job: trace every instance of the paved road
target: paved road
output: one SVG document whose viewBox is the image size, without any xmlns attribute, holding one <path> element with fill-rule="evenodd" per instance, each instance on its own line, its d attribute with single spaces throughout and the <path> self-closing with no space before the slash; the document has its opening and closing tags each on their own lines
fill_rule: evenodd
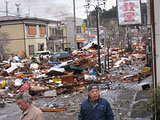
<svg viewBox="0 0 160 120">
<path fill-rule="evenodd" d="M 142 83 L 147 83 L 145 82 L 151 83 L 151 77 L 148 78 L 144 80 L 139 84 L 135 82 L 133 83 L 113 83 L 112 89 L 108 90 L 106 87 L 105 83 L 99 84 L 101 96 L 105 98 L 110 102 L 114 112 L 115 118 L 115 120 L 150 120 L 150 117 L 151 113 L 147 112 L 145 107 L 138 107 L 146 104 L 146 95 L 148 91 L 149 90 L 142 90 L 141 87 Z M 41 108 L 50 107 L 66 107 L 68 111 L 60 112 L 44 112 L 44 113 L 46 120 L 77 120 L 78 113 L 79 111 L 80 105 L 85 98 L 86 100 L 87 94 L 87 90 L 85 90 L 82 93 L 78 94 L 76 93 L 59 95 L 59 96 L 52 98 L 48 98 L 35 100 L 35 101 Z M 20 116 L 21 110 L 17 107 L 16 103 L 7 103 L 5 107 L 1 108 L 0 109 L 0 120 L 18 120 Z"/>
</svg>

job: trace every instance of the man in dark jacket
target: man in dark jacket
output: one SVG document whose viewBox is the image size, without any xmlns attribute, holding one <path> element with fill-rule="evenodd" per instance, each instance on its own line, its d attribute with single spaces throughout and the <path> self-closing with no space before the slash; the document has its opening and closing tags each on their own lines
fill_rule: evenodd
<svg viewBox="0 0 160 120">
<path fill-rule="evenodd" d="M 97 85 L 95 84 L 90 84 L 88 88 L 88 99 L 83 102 L 81 106 L 80 111 L 78 116 L 78 120 L 114 120 L 114 116 L 110 105 L 108 101 L 107 100 L 100 97 L 99 96 L 99 89 Z"/>
</svg>

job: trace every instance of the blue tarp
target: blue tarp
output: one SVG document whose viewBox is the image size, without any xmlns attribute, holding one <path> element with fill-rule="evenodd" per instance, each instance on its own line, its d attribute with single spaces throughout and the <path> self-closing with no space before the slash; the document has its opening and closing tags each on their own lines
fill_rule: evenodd
<svg viewBox="0 0 160 120">
<path fill-rule="evenodd" d="M 61 62 L 63 63 L 59 62 L 48 62 L 48 64 L 53 65 L 55 65 L 53 64 L 57 65 L 52 68 L 61 68 L 68 65 L 72 63 L 74 61 L 69 60 L 71 61 Z"/>
<path fill-rule="evenodd" d="M 70 69 L 81 70 L 87 70 L 89 68 L 85 67 L 78 67 L 71 65 L 70 64 Z"/>
<path fill-rule="evenodd" d="M 58 65 L 62 63 L 60 62 L 48 62 L 49 65 L 54 65 L 54 64 Z"/>
<path fill-rule="evenodd" d="M 24 82 L 28 80 L 30 79 L 28 78 L 24 78 L 23 77 L 22 82 Z"/>
<path fill-rule="evenodd" d="M 95 69 L 94 67 L 90 69 L 89 72 L 90 75 L 95 75 L 96 77 L 96 67 Z"/>
</svg>

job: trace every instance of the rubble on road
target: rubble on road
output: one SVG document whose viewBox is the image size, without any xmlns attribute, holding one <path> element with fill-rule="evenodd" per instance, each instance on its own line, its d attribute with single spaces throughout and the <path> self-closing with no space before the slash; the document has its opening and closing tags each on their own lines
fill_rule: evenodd
<svg viewBox="0 0 160 120">
<path fill-rule="evenodd" d="M 108 73 L 105 73 L 103 65 L 103 74 L 98 73 L 98 55 L 96 49 L 89 49 L 85 51 L 81 52 L 73 51 L 74 59 L 72 60 L 49 62 L 43 59 L 37 61 L 41 62 L 36 62 L 31 59 L 26 58 L 24 53 L 21 50 L 17 56 L 13 56 L 8 59 L 8 61 L 3 61 L 0 65 L 1 66 L 0 73 L 1 78 L 0 83 L 0 98 L 4 100 L 8 98 L 12 98 L 19 92 L 25 91 L 29 93 L 33 96 L 40 97 L 54 97 L 61 94 L 70 93 L 77 92 L 75 93 L 80 93 L 87 88 L 88 84 L 93 82 L 102 83 L 105 81 L 107 86 L 111 86 L 111 83 L 118 82 L 131 82 L 140 81 L 147 76 L 151 74 L 151 70 L 149 67 L 145 66 L 145 62 L 146 56 L 144 52 L 145 50 L 139 42 L 138 46 L 131 46 L 136 49 L 131 52 L 126 52 L 124 48 L 110 48 L 109 53 L 106 51 L 107 54 L 106 59 L 107 60 L 106 63 L 109 63 L 107 70 Z M 103 62 L 104 60 L 104 51 L 101 51 L 100 54 Z"/>
</svg>

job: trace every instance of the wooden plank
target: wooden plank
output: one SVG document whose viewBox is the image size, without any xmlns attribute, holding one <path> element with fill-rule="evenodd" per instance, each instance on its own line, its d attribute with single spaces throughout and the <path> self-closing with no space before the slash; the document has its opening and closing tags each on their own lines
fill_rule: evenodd
<svg viewBox="0 0 160 120">
<path fill-rule="evenodd" d="M 66 111 L 68 109 L 64 108 L 47 108 L 45 109 L 40 109 L 41 111 L 46 112 L 53 112 L 62 111 Z"/>
</svg>

